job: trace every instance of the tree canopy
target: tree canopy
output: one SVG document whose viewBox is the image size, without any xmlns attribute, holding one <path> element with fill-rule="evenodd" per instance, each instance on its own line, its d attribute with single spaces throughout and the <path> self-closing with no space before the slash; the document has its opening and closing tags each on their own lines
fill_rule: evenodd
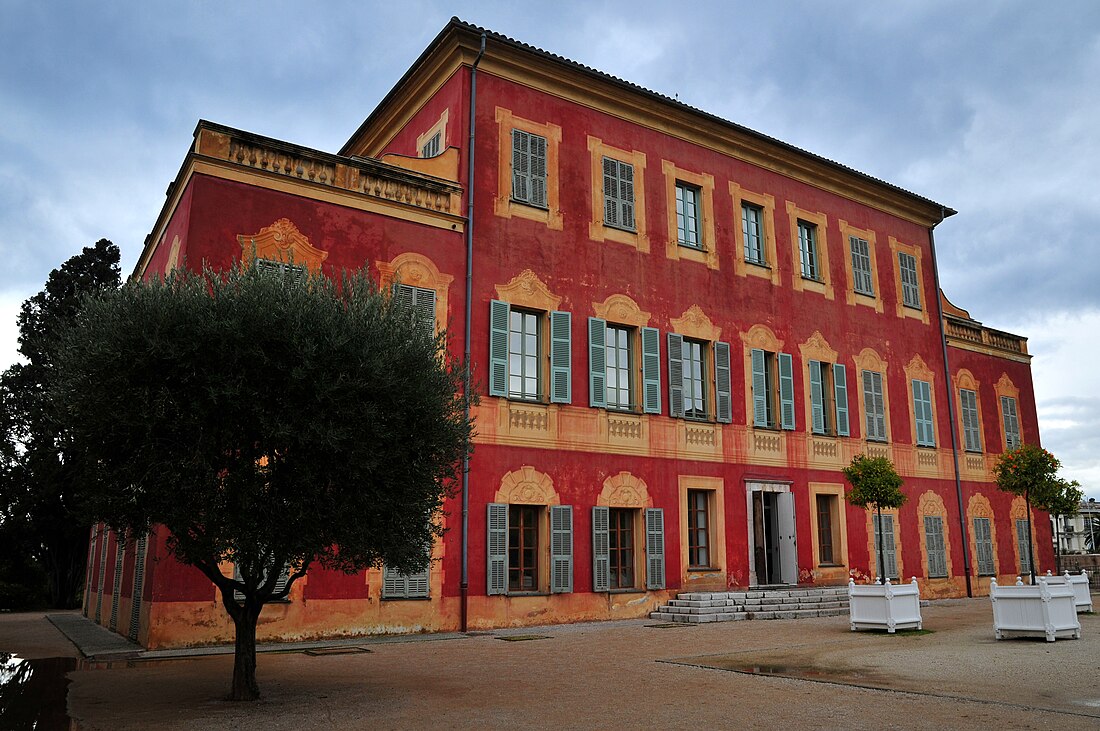
<svg viewBox="0 0 1100 731">
<path fill-rule="evenodd" d="M 887 457 L 872 457 L 861 454 L 854 456 L 849 465 L 842 471 L 852 488 L 846 495 L 846 499 L 853 505 L 863 508 L 871 507 L 888 509 L 901 507 L 907 501 L 907 496 L 901 490 L 904 481 L 898 474 L 892 462 Z"/>
<path fill-rule="evenodd" d="M 0 512 L 3 522 L 0 540 L 7 546 L 19 545 L 21 552 L 1 551 L 0 574 L 6 567 L 19 568 L 20 575 L 39 576 L 22 565 L 27 551 L 47 578 L 48 601 L 52 606 L 66 608 L 77 606 L 83 581 L 89 526 L 80 516 L 77 498 L 81 476 L 74 468 L 67 452 L 67 428 L 52 418 L 49 401 L 55 370 L 53 346 L 59 332 L 74 322 L 85 294 L 118 288 L 120 280 L 118 247 L 103 238 L 51 272 L 44 289 L 23 303 L 18 319 L 20 352 L 26 361 L 12 366 L 0 376 Z M 35 587 L 25 586 L 25 594 L 33 595 Z"/>
<path fill-rule="evenodd" d="M 439 516 L 467 447 L 470 430 L 461 393 L 462 370 L 445 350 L 445 337 L 398 300 L 382 294 L 363 272 L 345 276 L 339 281 L 251 268 L 226 272 L 178 273 L 163 281 L 135 283 L 87 300 L 75 327 L 64 334 L 58 352 L 59 381 L 54 400 L 69 430 L 89 487 L 84 497 L 90 516 L 131 537 L 162 524 L 170 533 L 168 547 L 180 561 L 198 567 L 221 591 L 222 601 L 237 629 L 237 658 L 231 698 L 255 699 L 255 623 L 264 602 L 287 595 L 294 581 L 314 565 L 350 572 L 382 563 L 404 573 L 423 569 L 440 528 Z M 277 592 L 277 578 L 288 566 L 291 580 Z M 222 574 L 225 562 L 234 563 L 240 580 Z"/>
</svg>

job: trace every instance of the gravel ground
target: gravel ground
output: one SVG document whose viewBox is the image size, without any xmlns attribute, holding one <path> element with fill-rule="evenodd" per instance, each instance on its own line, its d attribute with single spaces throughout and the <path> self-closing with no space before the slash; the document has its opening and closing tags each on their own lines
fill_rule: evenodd
<svg viewBox="0 0 1100 731">
<path fill-rule="evenodd" d="M 583 728 L 700 728 L 955 729 L 966 728 L 1039 729 L 1100 729 L 1100 616 L 1081 615 L 1083 639 L 1052 642 L 1028 639 L 995 641 L 988 599 L 938 601 L 923 609 L 926 633 L 891 636 L 874 632 L 850 633 L 845 617 L 786 621 L 750 621 L 658 629 L 649 620 L 530 628 L 447 641 L 362 644 L 369 652 L 326 655 L 291 653 L 262 654 L 258 660 L 262 700 L 249 704 L 225 702 L 233 659 L 225 655 L 101 665 L 71 672 L 67 708 L 81 729 L 234 729 Z M 72 645 L 39 615 L 0 616 L 0 649 L 44 656 L 73 655 Z M 740 672 L 755 667 L 778 675 Z"/>
</svg>

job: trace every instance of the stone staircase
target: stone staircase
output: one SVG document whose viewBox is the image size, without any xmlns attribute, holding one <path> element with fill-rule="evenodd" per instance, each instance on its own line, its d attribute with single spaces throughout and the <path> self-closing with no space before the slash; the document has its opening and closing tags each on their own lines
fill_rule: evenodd
<svg viewBox="0 0 1100 731">
<path fill-rule="evenodd" d="M 678 594 L 677 598 L 650 614 L 651 619 L 667 622 L 690 623 L 722 622 L 755 619 L 794 619 L 846 615 L 848 611 L 848 586 L 810 587 L 755 587 L 751 590 L 724 592 L 690 592 Z"/>
</svg>

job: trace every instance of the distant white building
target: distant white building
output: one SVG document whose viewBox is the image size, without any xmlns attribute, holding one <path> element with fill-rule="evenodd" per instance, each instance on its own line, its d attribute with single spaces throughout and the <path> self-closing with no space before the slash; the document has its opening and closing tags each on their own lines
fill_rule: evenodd
<svg viewBox="0 0 1100 731">
<path fill-rule="evenodd" d="M 1056 551 L 1062 555 L 1073 554 L 1087 554 L 1098 553 L 1096 548 L 1100 539 L 1100 504 L 1093 498 L 1081 503 L 1077 514 L 1062 516 L 1051 516 L 1052 534 L 1055 538 Z"/>
</svg>

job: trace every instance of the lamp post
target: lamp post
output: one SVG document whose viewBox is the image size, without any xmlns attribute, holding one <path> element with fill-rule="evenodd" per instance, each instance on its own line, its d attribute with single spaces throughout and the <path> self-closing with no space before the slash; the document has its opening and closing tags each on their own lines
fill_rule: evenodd
<svg viewBox="0 0 1100 731">
<path fill-rule="evenodd" d="M 1088 502 L 1090 510 L 1089 521 L 1091 543 L 1090 548 L 1090 554 L 1097 554 L 1096 537 L 1095 529 L 1096 525 L 1096 498 L 1089 498 Z"/>
</svg>

